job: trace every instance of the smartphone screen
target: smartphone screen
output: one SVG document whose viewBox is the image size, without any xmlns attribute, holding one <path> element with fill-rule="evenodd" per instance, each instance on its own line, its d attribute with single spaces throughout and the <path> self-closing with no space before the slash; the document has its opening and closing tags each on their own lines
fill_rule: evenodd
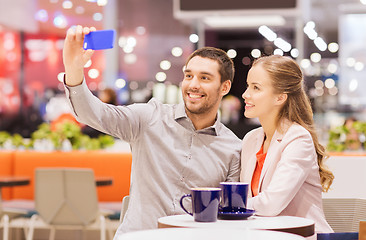
<svg viewBox="0 0 366 240">
<path fill-rule="evenodd" d="M 107 49 L 113 48 L 114 44 L 114 42 L 115 30 L 98 30 L 100 31 L 95 31 L 88 33 L 90 34 L 85 35 L 84 40 L 83 47 L 85 50 L 88 49 L 98 50 Z"/>
</svg>

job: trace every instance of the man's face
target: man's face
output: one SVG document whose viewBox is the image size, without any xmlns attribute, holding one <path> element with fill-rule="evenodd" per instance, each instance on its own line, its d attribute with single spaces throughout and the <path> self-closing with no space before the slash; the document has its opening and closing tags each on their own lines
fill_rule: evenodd
<svg viewBox="0 0 366 240">
<path fill-rule="evenodd" d="M 219 73 L 219 66 L 218 62 L 208 58 L 203 58 L 198 56 L 194 56 L 188 63 L 184 71 L 184 78 L 182 84 L 182 93 L 185 106 L 188 116 L 195 115 L 202 115 L 214 112 L 216 113 L 219 107 L 221 99 L 226 93 L 224 87 L 228 84 L 221 84 L 221 77 Z"/>
</svg>

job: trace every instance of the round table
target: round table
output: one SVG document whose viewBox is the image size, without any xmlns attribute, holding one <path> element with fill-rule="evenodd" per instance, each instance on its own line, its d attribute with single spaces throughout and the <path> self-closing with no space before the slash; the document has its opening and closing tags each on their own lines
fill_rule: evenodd
<svg viewBox="0 0 366 240">
<path fill-rule="evenodd" d="M 219 228 L 230 229 L 248 229 L 271 230 L 279 231 L 283 232 L 292 233 L 305 237 L 309 237 L 314 235 L 315 231 L 315 224 L 313 220 L 298 217 L 288 216 L 265 217 L 255 216 L 250 217 L 245 220 L 218 220 L 215 222 L 195 222 L 192 216 L 187 214 L 183 215 L 179 215 L 169 216 L 163 217 L 158 219 L 158 227 L 161 228 L 182 227 L 189 228 L 211 228 L 215 229 Z"/>
<path fill-rule="evenodd" d="M 244 240 L 269 240 L 267 239 L 276 240 L 304 240 L 305 238 L 298 235 L 288 233 L 271 231 L 264 230 L 238 229 L 215 229 L 193 228 L 166 228 L 164 229 L 160 229 L 137 231 L 124 234 L 120 235 L 116 240 L 147 240 L 145 239 L 154 240 L 203 240 L 207 239 L 212 240 L 235 240 L 239 239 Z"/>
</svg>

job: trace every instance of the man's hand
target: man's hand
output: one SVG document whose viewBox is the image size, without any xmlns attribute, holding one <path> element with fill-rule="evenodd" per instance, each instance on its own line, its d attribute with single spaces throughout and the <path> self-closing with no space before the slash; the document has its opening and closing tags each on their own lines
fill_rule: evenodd
<svg viewBox="0 0 366 240">
<path fill-rule="evenodd" d="M 94 51 L 89 49 L 84 51 L 83 46 L 84 36 L 90 32 L 97 30 L 93 27 L 89 28 L 78 25 L 76 28 L 70 28 L 67 32 L 64 44 L 63 53 L 63 61 L 65 69 L 66 77 L 66 84 L 69 86 L 75 86 L 81 84 L 83 80 L 84 76 L 84 65 L 90 60 L 92 55 Z"/>
</svg>

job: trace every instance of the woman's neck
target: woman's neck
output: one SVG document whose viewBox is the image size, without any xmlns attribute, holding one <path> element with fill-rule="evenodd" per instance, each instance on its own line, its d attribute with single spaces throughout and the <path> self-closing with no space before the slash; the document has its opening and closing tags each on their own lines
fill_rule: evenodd
<svg viewBox="0 0 366 240">
<path fill-rule="evenodd" d="M 263 128 L 265 136 L 263 144 L 263 152 L 266 153 L 270 145 L 270 143 L 275 132 L 277 128 L 277 126 L 274 120 L 269 118 L 266 118 L 269 120 L 265 121 L 261 121 L 261 124 Z"/>
</svg>

